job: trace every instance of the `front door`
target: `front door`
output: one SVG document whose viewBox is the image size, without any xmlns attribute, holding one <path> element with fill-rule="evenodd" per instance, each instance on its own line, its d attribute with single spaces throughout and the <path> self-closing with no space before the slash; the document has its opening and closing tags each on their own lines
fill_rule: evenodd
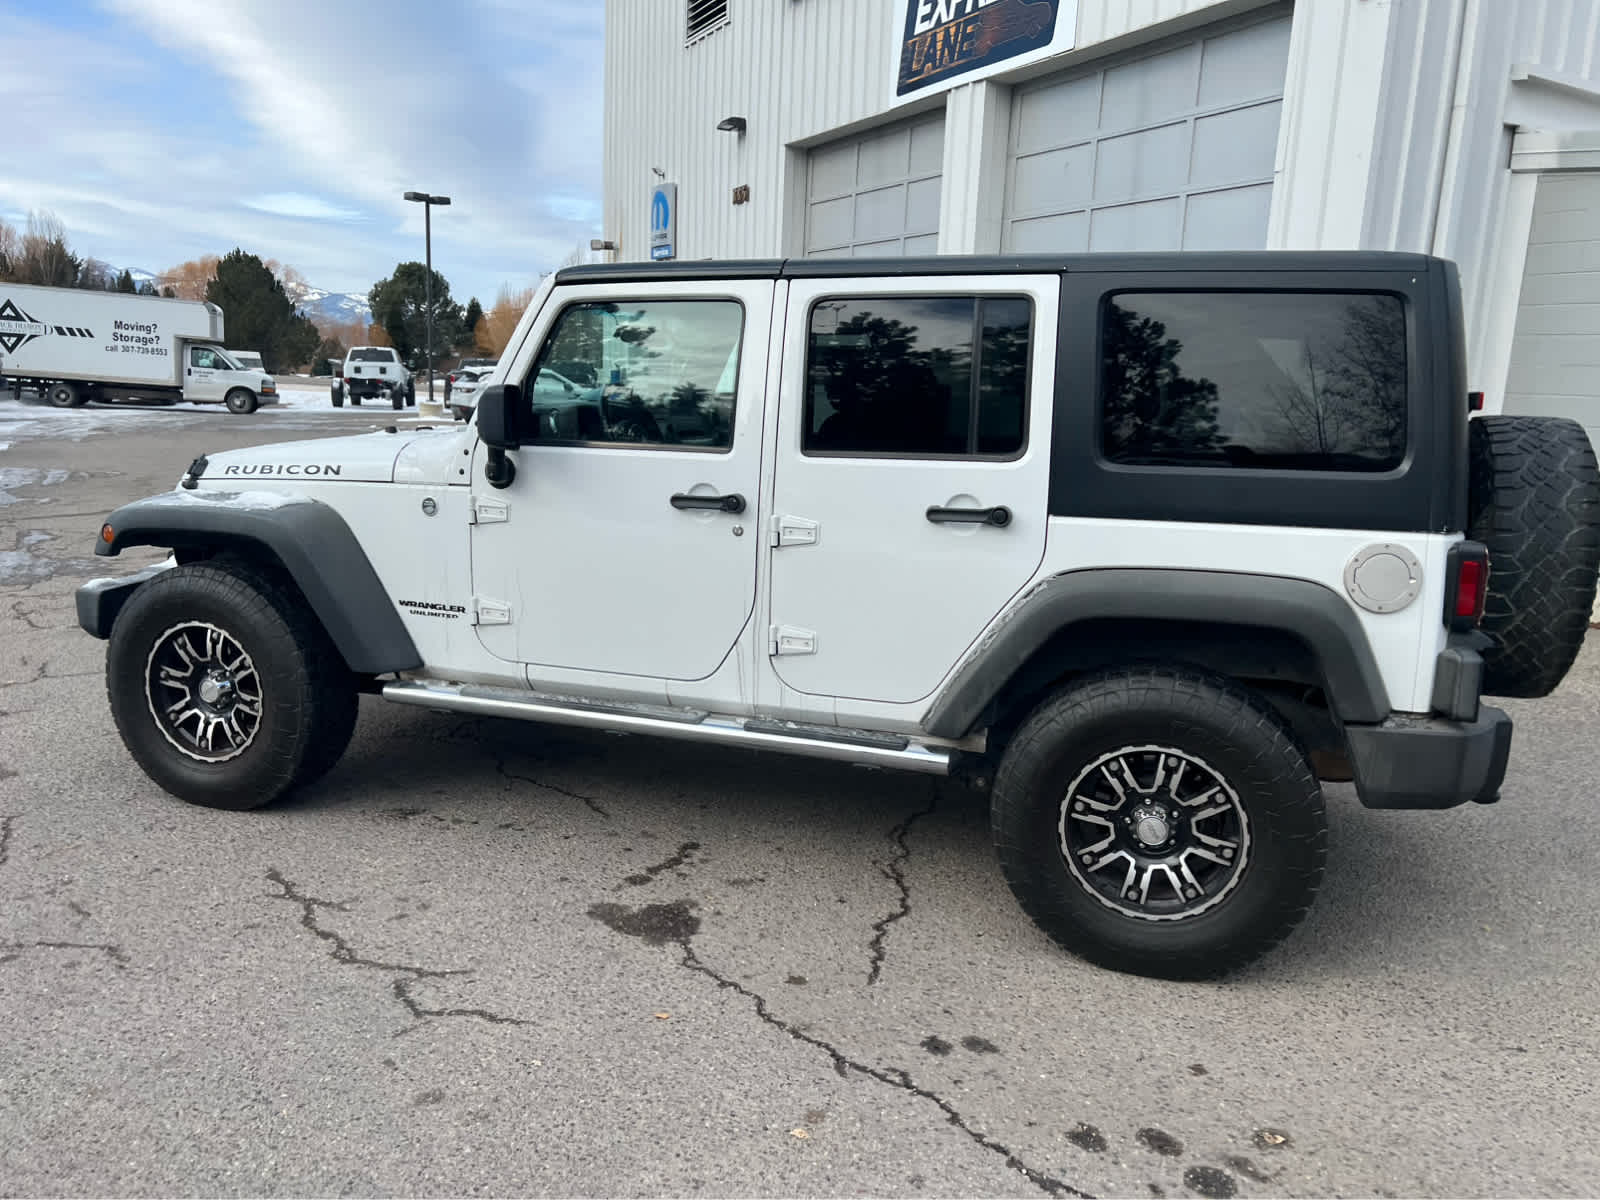
<svg viewBox="0 0 1600 1200">
<path fill-rule="evenodd" d="M 1049 276 L 796 280 L 788 295 L 782 391 L 777 438 L 771 588 L 773 668 L 787 687 L 811 695 L 905 704 L 925 699 L 986 626 L 1034 575 L 1045 546 L 1059 279 Z"/>
<path fill-rule="evenodd" d="M 525 663 L 537 683 L 541 667 L 684 681 L 711 676 L 731 651 L 753 612 L 760 542 L 757 514 L 769 330 L 776 284 L 770 280 L 577 285 L 555 288 L 505 376 L 531 401 L 535 438 L 512 455 L 517 471 L 511 487 L 497 491 L 483 480 L 483 446 L 473 452 L 473 585 L 479 638 L 499 658 Z"/>
<path fill-rule="evenodd" d="M 196 401 L 212 401 L 222 399 L 227 385 L 227 372 L 232 369 L 212 348 L 201 346 L 189 346 L 188 351 L 188 361 L 184 386 L 185 398 Z"/>
</svg>

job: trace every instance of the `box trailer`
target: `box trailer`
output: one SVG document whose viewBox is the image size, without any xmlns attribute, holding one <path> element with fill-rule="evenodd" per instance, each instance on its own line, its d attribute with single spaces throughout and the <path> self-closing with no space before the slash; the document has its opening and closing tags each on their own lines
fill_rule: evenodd
<svg viewBox="0 0 1600 1200">
<path fill-rule="evenodd" d="M 18 393 L 25 386 L 39 389 L 57 407 L 76 407 L 91 401 L 223 403 L 231 412 L 243 414 L 279 400 L 273 376 L 239 362 L 223 346 L 224 313 L 214 304 L 124 293 L 0 283 L 0 372 Z"/>
</svg>

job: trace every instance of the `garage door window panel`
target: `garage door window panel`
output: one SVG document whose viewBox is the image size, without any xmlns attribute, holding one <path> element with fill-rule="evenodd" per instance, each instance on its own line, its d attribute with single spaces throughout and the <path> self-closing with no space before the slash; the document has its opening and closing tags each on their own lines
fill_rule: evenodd
<svg viewBox="0 0 1600 1200">
<path fill-rule="evenodd" d="M 1074 77 L 1018 88 L 1014 100 L 1003 248 L 1006 252 L 1155 249 L 1245 249 L 1265 246 L 1286 62 L 1289 19 L 1276 18 L 1208 35 Z M 1175 201 L 1176 217 L 1166 208 L 1102 215 L 1109 206 Z M 1211 202 L 1204 196 L 1258 186 L 1266 188 L 1267 207 L 1250 194 Z M 1067 217 L 1082 213 L 1088 222 L 1035 223 L 1041 218 Z"/>
<path fill-rule="evenodd" d="M 1027 379 L 1032 319 L 1032 301 L 1015 297 L 901 297 L 825 298 L 813 306 L 808 326 L 807 395 L 802 449 L 806 455 L 934 458 L 1017 457 L 1025 444 Z"/>
</svg>

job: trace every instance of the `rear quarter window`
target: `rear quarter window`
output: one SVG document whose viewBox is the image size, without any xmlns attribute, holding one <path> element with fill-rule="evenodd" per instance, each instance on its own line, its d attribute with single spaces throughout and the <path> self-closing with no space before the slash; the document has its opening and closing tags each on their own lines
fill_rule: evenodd
<svg viewBox="0 0 1600 1200">
<path fill-rule="evenodd" d="M 1102 302 L 1100 336 L 1100 450 L 1106 460 L 1121 465 L 1379 473 L 1395 470 L 1406 458 L 1408 421 L 1406 312 L 1402 299 L 1389 293 L 1305 292 L 1126 291 L 1110 294 Z"/>
</svg>

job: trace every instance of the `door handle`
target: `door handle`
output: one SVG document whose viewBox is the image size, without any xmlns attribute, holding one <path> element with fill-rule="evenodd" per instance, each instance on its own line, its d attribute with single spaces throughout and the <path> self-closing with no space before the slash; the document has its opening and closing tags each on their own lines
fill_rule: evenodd
<svg viewBox="0 0 1600 1200">
<path fill-rule="evenodd" d="M 1010 524 L 1012 517 L 1011 510 L 1005 506 L 998 506 L 987 508 L 952 508 L 932 506 L 926 510 L 926 518 L 932 523 L 959 523 L 980 524 L 1004 527 Z"/>
<path fill-rule="evenodd" d="M 682 510 L 712 510 L 730 513 L 741 513 L 746 509 L 745 497 L 737 493 L 719 496 L 711 495 L 695 495 L 676 493 L 669 500 L 673 507 Z"/>
</svg>

